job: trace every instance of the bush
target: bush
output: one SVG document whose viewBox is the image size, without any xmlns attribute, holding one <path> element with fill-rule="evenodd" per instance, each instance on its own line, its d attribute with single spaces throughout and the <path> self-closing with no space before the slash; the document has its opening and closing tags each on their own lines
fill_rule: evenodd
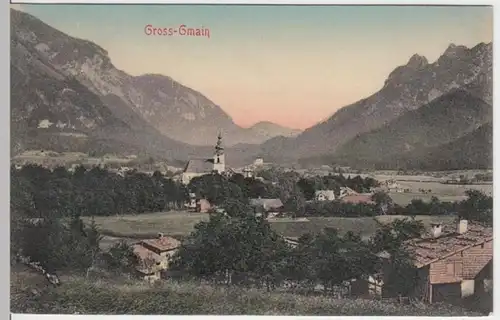
<svg viewBox="0 0 500 320">
<path fill-rule="evenodd" d="M 328 297 L 307 296 L 288 293 L 269 293 L 253 289 L 247 290 L 237 287 L 220 287 L 190 282 L 165 282 L 156 288 L 140 281 L 129 281 L 125 284 L 116 284 L 104 281 L 86 281 L 80 278 L 64 282 L 63 286 L 49 289 L 42 295 L 34 295 L 28 290 L 21 290 L 25 281 L 12 282 L 11 311 L 15 313 L 43 313 L 47 314 L 60 313 L 71 314 L 77 312 L 81 314 L 159 314 L 163 315 L 172 314 L 182 315 L 193 314 L 242 315 L 326 315 L 390 316 L 477 316 L 482 314 L 475 312 L 469 312 L 457 307 L 440 304 L 428 305 L 418 307 L 390 302 L 373 300 L 332 299 Z"/>
</svg>

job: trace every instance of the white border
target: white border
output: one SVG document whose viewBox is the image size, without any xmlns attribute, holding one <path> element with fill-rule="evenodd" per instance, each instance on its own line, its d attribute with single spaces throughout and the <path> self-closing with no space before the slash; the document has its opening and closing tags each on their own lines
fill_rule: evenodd
<svg viewBox="0 0 500 320">
<path fill-rule="evenodd" d="M 134 0 L 110 0 L 104 1 L 92 0 L 88 1 L 76 0 L 37 0 L 27 1 L 11 0 L 11 4 L 55 4 L 59 3 L 70 4 L 261 4 L 324 5 L 328 4 L 345 5 L 492 5 L 497 1 L 448 0 L 420 1 L 416 0 L 396 1 L 357 0 L 345 1 L 317 0 L 313 1 L 301 0 L 279 0 L 259 1 L 237 0 L 216 1 L 204 0 L 150 0 L 146 1 Z M 0 125 L 1 135 L 7 139 L 0 139 L 3 148 L 9 151 L 10 138 L 9 125 L 10 119 L 9 104 L 10 96 L 9 73 L 10 67 L 8 63 L 10 50 L 6 50 L 7 56 L 0 65 L 0 74 L 8 85 L 3 87 L 3 92 L 0 96 L 4 101 L 0 105 L 1 119 L 6 125 Z M 0 195 L 4 209 L 0 217 L 5 223 L 1 224 L 7 231 L 1 234 L 5 246 L 9 245 L 10 224 L 6 213 L 9 212 L 10 197 L 9 192 L 9 171 L 10 161 L 9 152 L 3 152 L 2 163 L 5 169 L 1 171 L 0 181 L 4 186 Z M 46 315 L 12 314 L 11 318 L 15 320 L 48 319 L 127 319 L 140 320 L 163 319 L 167 316 L 149 316 L 115 315 L 106 316 L 98 315 Z M 0 35 L 4 43 L 10 42 L 8 33 L 10 29 L 9 24 L 9 6 L 8 2 L 3 3 L 1 12 L 5 9 L 7 19 L 1 19 L 2 26 L 0 28 Z M 269 318 L 264 316 L 168 316 L 168 319 L 179 319 L 189 317 L 195 319 L 202 319 L 237 318 L 255 319 Z M 497 67 L 495 63 L 498 59 L 496 45 L 498 38 L 494 38 L 494 61 L 493 65 L 494 87 L 494 103 L 498 92 L 496 84 Z M 496 188 L 496 181 L 500 181 L 500 175 L 495 169 L 494 174 L 494 198 L 498 198 L 500 194 L 500 188 Z M 494 125 L 494 151 L 499 150 L 500 138 Z M 498 285 L 494 291 L 494 305 L 500 305 L 500 289 Z M 495 279 L 500 262 L 498 256 L 494 255 Z M 308 319 L 319 318 L 318 317 L 279 317 L 278 318 Z M 379 317 L 383 318 L 422 319 L 422 317 Z M 499 165 L 500 157 L 496 157 L 494 152 L 494 168 Z M 364 319 L 370 317 L 330 317 L 337 319 L 349 318 Z M 498 122 L 499 112 L 494 111 L 494 123 Z M 8 259 L 2 259 L 4 264 L 7 265 L 6 269 L 10 271 Z M 494 35 L 497 34 L 497 24 L 494 18 Z M 465 317 L 455 317 L 452 319 L 468 319 Z M 495 233 L 500 229 L 496 222 Z M 498 13 L 497 6 L 494 6 L 494 13 Z M 7 305 L 6 311 L 7 315 L 10 309 Z M 497 249 L 497 241 L 495 236 L 495 247 Z M 0 288 L 6 289 L 8 284 Z M 494 206 L 495 216 L 497 206 Z M 8 299 L 1 300 L 8 303 Z M 1 310 L 5 310 L 3 304 Z"/>
<path fill-rule="evenodd" d="M 321 0 L 270 0 L 266 1 L 258 0 L 254 1 L 244 0 L 225 0 L 220 1 L 206 0 L 148 0 L 144 1 L 136 0 L 87 0 L 89 1 L 81 0 L 35 0 L 31 1 L 15 0 L 9 1 L 14 4 L 23 4 L 21 3 L 32 4 L 36 3 L 43 4 L 56 3 L 73 4 L 159 4 L 265 4 L 269 5 L 274 4 L 279 4 L 283 5 L 288 4 L 316 5 L 321 4 L 352 5 L 492 5 L 497 1 L 489 0 L 430 0 L 426 1 L 420 0 L 379 1 L 375 0 L 357 0 L 343 1 Z"/>
</svg>

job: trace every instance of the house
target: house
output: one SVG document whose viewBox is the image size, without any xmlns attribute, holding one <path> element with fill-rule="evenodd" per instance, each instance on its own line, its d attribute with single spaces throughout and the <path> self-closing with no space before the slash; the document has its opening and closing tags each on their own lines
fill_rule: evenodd
<svg viewBox="0 0 500 320">
<path fill-rule="evenodd" d="M 254 175 L 254 171 L 249 167 L 245 167 L 242 171 L 244 177 L 247 178 L 252 178 Z"/>
<path fill-rule="evenodd" d="M 283 204 L 281 200 L 279 199 L 268 199 L 259 198 L 255 199 L 250 199 L 250 206 L 254 207 L 254 212 L 257 213 L 267 213 L 268 217 L 272 217 L 277 215 L 281 213 L 283 209 Z"/>
<path fill-rule="evenodd" d="M 190 192 L 189 195 L 189 200 L 185 203 L 185 207 L 189 209 L 194 210 L 197 208 L 197 201 L 196 194 Z"/>
<path fill-rule="evenodd" d="M 315 192 L 315 200 L 318 201 L 334 201 L 335 199 L 335 194 L 333 190 L 319 190 Z"/>
<path fill-rule="evenodd" d="M 348 187 L 341 187 L 340 190 L 339 194 L 339 198 L 342 198 L 349 195 L 358 195 L 359 193 Z"/>
<path fill-rule="evenodd" d="M 369 298 L 380 297 L 382 296 L 383 280 L 383 275 L 380 273 L 368 276 L 368 279 L 353 279 L 349 282 L 351 295 L 354 296 L 364 298 Z"/>
<path fill-rule="evenodd" d="M 222 137 L 219 133 L 217 142 L 215 148 L 214 154 L 212 158 L 200 159 L 193 159 L 189 160 L 184 169 L 181 179 L 182 183 L 186 185 L 195 177 L 201 176 L 215 172 L 221 174 L 226 171 L 224 149 L 222 145 Z"/>
<path fill-rule="evenodd" d="M 175 253 L 180 245 L 179 241 L 171 237 L 165 236 L 161 233 L 159 233 L 157 238 L 143 240 L 133 246 L 133 252 L 139 258 L 139 263 L 136 267 L 136 270 L 143 279 L 149 281 L 155 281 L 160 279 L 161 270 L 162 271 L 168 268 L 170 259 Z"/>
<path fill-rule="evenodd" d="M 195 193 L 189 193 L 189 200 L 185 203 L 185 207 L 192 211 L 205 213 L 209 211 L 211 207 L 211 206 L 210 202 L 206 199 L 202 198 L 198 198 Z"/>
<path fill-rule="evenodd" d="M 264 161 L 263 158 L 256 158 L 254 161 L 254 166 L 260 166 L 264 165 Z"/>
<path fill-rule="evenodd" d="M 376 203 L 372 200 L 372 194 L 357 194 L 355 195 L 347 195 L 341 198 L 341 202 L 345 203 L 358 204 L 366 204 L 371 205 Z"/>
<path fill-rule="evenodd" d="M 412 295 L 429 303 L 443 301 L 455 301 L 475 295 L 480 297 L 484 292 L 489 290 L 492 279 L 493 231 L 491 227 L 470 224 L 465 220 L 460 220 L 453 226 L 444 226 L 440 224 L 433 224 L 429 234 L 422 238 L 408 240 L 403 244 L 409 252 L 413 253 L 415 260 L 415 266 L 418 270 L 418 283 Z M 391 272 L 390 254 L 383 252 L 378 255 L 385 260 L 384 274 L 384 283 Z M 383 290 L 383 295 L 390 297 L 391 293 Z"/>
<path fill-rule="evenodd" d="M 286 244 L 287 244 L 292 248 L 296 248 L 299 244 L 298 238 L 296 237 L 283 237 L 284 240 Z"/>
<path fill-rule="evenodd" d="M 208 200 L 204 199 L 198 199 L 196 205 L 196 212 L 203 213 L 207 213 L 212 208 L 210 203 Z"/>
</svg>

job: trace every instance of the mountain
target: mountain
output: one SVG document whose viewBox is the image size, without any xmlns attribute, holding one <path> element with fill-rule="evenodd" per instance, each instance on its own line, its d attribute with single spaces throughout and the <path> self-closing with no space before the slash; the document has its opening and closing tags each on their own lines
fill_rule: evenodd
<svg viewBox="0 0 500 320">
<path fill-rule="evenodd" d="M 284 136 L 285 137 L 292 137 L 296 136 L 302 132 L 302 131 L 298 129 L 294 129 L 286 127 L 267 121 L 261 121 L 248 128 L 248 130 L 253 131 L 256 136 L 262 137 L 266 140 L 276 137 Z"/>
<path fill-rule="evenodd" d="M 482 126 L 493 121 L 493 108 L 486 102 L 466 91 L 461 89 L 456 89 L 415 110 L 409 111 L 382 127 L 366 133 L 360 134 L 338 149 L 333 156 L 332 160 L 346 165 L 350 164 L 357 167 L 381 167 L 388 166 L 406 167 L 422 162 L 423 155 L 427 162 L 434 162 L 429 157 L 428 149 L 435 151 L 435 156 L 439 157 L 444 154 L 440 146 L 449 145 L 465 145 L 465 141 L 471 138 L 465 138 Z M 450 161 L 460 162 L 461 156 Z M 477 136 L 471 136 L 473 140 L 477 141 Z M 443 162 L 449 160 L 446 158 L 440 158 Z M 481 145 L 488 144 L 486 139 Z"/>
<path fill-rule="evenodd" d="M 265 130 L 249 130 L 236 125 L 228 114 L 223 111 L 219 106 L 200 93 L 179 83 L 169 77 L 157 74 L 147 74 L 139 76 L 131 76 L 115 67 L 109 57 L 107 51 L 92 42 L 72 37 L 55 29 L 29 14 L 11 9 L 11 35 L 16 46 L 20 44 L 39 59 L 43 60 L 45 65 L 55 70 L 64 77 L 76 80 L 98 97 L 111 109 L 120 114 L 124 112 L 129 119 L 136 118 L 138 124 L 141 120 L 167 137 L 192 145 L 207 145 L 212 146 L 219 131 L 223 132 L 228 146 L 240 143 L 249 143 L 258 144 L 278 134 L 288 134 L 288 130 L 272 128 Z M 17 50 L 12 50 L 13 55 L 19 54 Z"/>
<path fill-rule="evenodd" d="M 67 61 L 67 57 L 73 57 L 75 61 L 85 61 L 86 55 L 103 53 L 102 49 L 90 42 L 71 38 L 56 30 L 47 26 L 33 16 L 11 9 L 11 151 L 15 153 L 28 149 L 50 149 L 56 151 L 108 152 L 148 154 L 174 159 L 187 157 L 200 151 L 186 144 L 170 139 L 162 134 L 139 115 L 126 103 L 112 91 L 105 93 L 91 89 L 83 84 L 76 76 L 61 66 L 61 61 Z M 50 46 L 57 48 L 58 52 L 50 50 Z"/>
<path fill-rule="evenodd" d="M 472 132 L 460 138 L 449 143 L 420 150 L 411 154 L 400 160 L 406 167 L 427 170 L 447 170 L 470 169 L 493 169 L 493 126 L 492 122 L 488 122 Z"/>
<path fill-rule="evenodd" d="M 416 54 L 411 57 L 406 65 L 395 68 L 388 76 L 382 88 L 372 95 L 355 103 L 342 108 L 325 121 L 318 124 L 306 130 L 295 138 L 281 139 L 272 139 L 263 144 L 261 152 L 271 157 L 281 157 L 284 161 L 321 155 L 334 154 L 339 147 L 361 134 L 381 127 L 409 111 L 417 109 L 435 99 L 457 88 L 461 88 L 491 104 L 492 100 L 492 44 L 481 43 L 471 48 L 451 44 L 441 56 L 433 63 L 429 63 L 425 57 Z"/>
</svg>

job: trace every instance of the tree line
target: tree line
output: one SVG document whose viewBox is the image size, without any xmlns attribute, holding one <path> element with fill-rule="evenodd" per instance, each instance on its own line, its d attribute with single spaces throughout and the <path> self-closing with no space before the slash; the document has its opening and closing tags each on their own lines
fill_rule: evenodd
<svg viewBox="0 0 500 320">
<path fill-rule="evenodd" d="M 395 272 L 389 282 L 393 284 L 395 294 L 408 294 L 412 287 L 416 270 L 413 266 L 411 256 L 402 248 L 401 243 L 409 238 L 419 236 L 424 230 L 422 223 L 410 218 L 395 221 L 390 225 L 379 229 L 369 241 L 363 241 L 360 236 L 351 232 L 341 235 L 336 229 L 328 228 L 318 234 L 306 234 L 299 238 L 295 245 L 291 245 L 272 229 L 268 221 L 263 217 L 256 217 L 245 203 L 233 203 L 225 209 L 226 214 L 218 213 L 211 214 L 209 221 L 201 222 L 195 226 L 195 230 L 183 242 L 181 247 L 173 258 L 172 268 L 189 276 L 220 283 L 262 287 L 272 290 L 277 287 L 285 285 L 294 289 L 313 290 L 316 285 L 322 285 L 324 293 L 332 292 L 347 281 L 355 279 L 362 280 L 380 271 L 382 261 L 376 254 L 384 250 L 393 254 L 395 267 L 400 272 Z"/>
<path fill-rule="evenodd" d="M 52 170 L 36 165 L 27 165 L 18 170 L 12 167 L 11 172 L 11 210 L 27 217 L 39 217 L 104 216 L 123 214 L 136 214 L 182 208 L 188 197 L 187 189 L 181 184 L 163 176 L 160 172 L 155 172 L 152 176 L 135 171 L 129 172 L 122 176 L 109 170 L 96 167 L 89 169 L 79 166 L 72 173 L 63 167 L 58 167 Z"/>
</svg>

